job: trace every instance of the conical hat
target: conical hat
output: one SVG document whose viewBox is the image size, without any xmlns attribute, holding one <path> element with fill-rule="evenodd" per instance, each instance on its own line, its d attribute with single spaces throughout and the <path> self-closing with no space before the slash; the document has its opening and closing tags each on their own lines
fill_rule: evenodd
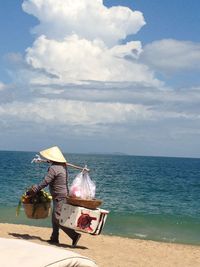
<svg viewBox="0 0 200 267">
<path fill-rule="evenodd" d="M 65 163 L 67 162 L 60 149 L 56 146 L 49 148 L 41 151 L 38 153 L 42 154 L 40 155 L 47 159 L 55 162 Z"/>
</svg>

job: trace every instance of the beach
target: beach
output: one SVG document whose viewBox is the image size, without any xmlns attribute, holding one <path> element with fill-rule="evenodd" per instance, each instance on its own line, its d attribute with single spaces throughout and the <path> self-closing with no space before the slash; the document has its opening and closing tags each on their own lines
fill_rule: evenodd
<svg viewBox="0 0 200 267">
<path fill-rule="evenodd" d="M 104 200 L 101 208 L 110 211 L 101 235 L 95 236 L 83 233 L 76 249 L 71 247 L 71 240 L 61 231 L 59 246 L 63 249 L 72 251 L 95 260 L 99 267 L 171 267 L 200 267 L 200 238 L 199 234 L 200 224 L 199 187 L 200 159 L 149 157 L 98 155 L 91 155 L 69 154 L 69 161 L 82 165 L 87 162 L 91 169 L 91 178 L 96 182 L 96 198 Z M 50 246 L 47 242 L 51 233 L 51 217 L 40 220 L 31 220 L 27 218 L 21 206 L 19 217 L 15 216 L 19 198 L 30 185 L 39 183 L 46 173 L 47 165 L 30 165 L 31 160 L 35 154 L 31 152 L 0 152 L 0 178 L 1 182 L 0 195 L 0 237 L 17 238 Z M 77 173 L 69 173 L 71 183 Z"/>
<path fill-rule="evenodd" d="M 155 157 L 119 156 L 114 155 L 68 154 L 69 162 L 75 162 L 81 166 L 87 162 L 91 169 L 90 176 L 96 185 L 96 198 L 104 201 L 100 208 L 110 211 L 103 230 L 103 234 L 135 239 L 139 239 L 195 245 L 200 245 L 200 234 L 199 236 L 200 222 L 199 187 L 200 159 L 171 158 Z M 21 196 L 27 188 L 34 184 L 39 184 L 41 180 L 46 174 L 48 165 L 44 164 L 30 164 L 36 152 L 16 152 L 12 151 L 8 152 L 0 151 L 0 179 L 1 183 L 0 194 L 0 223 L 4 223 L 30 225 L 41 227 L 51 227 L 51 221 L 50 217 L 42 220 L 31 220 L 27 218 L 22 207 L 18 217 L 15 216 L 17 206 Z M 69 188 L 78 172 L 69 170 Z M 44 188 L 47 193 L 49 188 Z"/>
<path fill-rule="evenodd" d="M 174 266 L 179 267 L 200 267 L 200 246 L 185 245 L 179 244 L 159 242 L 126 238 L 104 235 L 94 236 L 83 233 L 81 238 L 76 248 L 71 248 L 71 242 L 61 230 L 60 235 L 60 242 L 59 247 L 81 254 L 95 260 L 99 267 L 132 267 L 136 266 L 143 267 L 158 267 L 170 267 Z M 2 223 L 0 225 L 0 237 L 13 238 L 17 238 L 45 245 L 50 246 L 46 241 L 49 237 L 51 232 L 51 228 L 12 224 Z"/>
</svg>

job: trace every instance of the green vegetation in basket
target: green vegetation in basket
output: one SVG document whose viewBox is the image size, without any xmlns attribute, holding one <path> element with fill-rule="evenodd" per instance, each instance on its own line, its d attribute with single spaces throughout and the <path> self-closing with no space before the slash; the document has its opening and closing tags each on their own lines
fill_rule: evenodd
<svg viewBox="0 0 200 267">
<path fill-rule="evenodd" d="M 42 204 L 43 204 L 46 211 L 47 207 L 47 203 L 51 202 L 52 198 L 52 196 L 48 193 L 43 190 L 41 190 L 38 192 L 32 195 L 27 194 L 27 192 L 29 192 L 31 188 L 29 188 L 21 197 L 18 204 L 16 211 L 16 216 L 18 216 L 20 211 L 21 205 L 24 204 L 32 204 L 33 206 L 33 212 L 32 216 L 34 216 L 34 214 L 38 207 Z"/>
</svg>

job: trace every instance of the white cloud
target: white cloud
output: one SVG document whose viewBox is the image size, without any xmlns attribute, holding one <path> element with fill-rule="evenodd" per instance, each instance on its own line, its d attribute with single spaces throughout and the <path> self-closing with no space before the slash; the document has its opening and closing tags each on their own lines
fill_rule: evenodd
<svg viewBox="0 0 200 267">
<path fill-rule="evenodd" d="M 81 39 L 84 38 L 91 41 L 95 40 L 97 38 L 102 40 L 107 45 L 111 46 L 115 44 L 121 39 L 125 39 L 127 35 L 134 34 L 140 30 L 140 29 L 145 23 L 142 12 L 134 11 L 126 7 L 119 6 L 108 8 L 104 5 L 102 0 L 58 0 L 54 1 L 50 0 L 25 0 L 22 6 L 25 12 L 35 16 L 41 23 L 33 29 L 39 35 L 46 35 L 48 39 L 62 39 L 73 34 L 77 34 Z"/>
<path fill-rule="evenodd" d="M 41 69 L 56 76 L 56 79 L 48 77 L 45 81 L 44 76 L 31 79 L 31 83 L 35 84 L 40 83 L 46 84 L 53 83 L 59 84 L 74 83 L 78 84 L 84 81 L 101 81 L 108 82 L 113 81 L 117 82 L 126 81 L 140 82 L 145 84 L 157 86 L 162 86 L 162 83 L 154 77 L 154 73 L 145 65 L 136 61 L 142 51 L 141 43 L 138 41 L 131 41 L 120 45 L 120 39 L 125 39 L 128 35 L 136 33 L 145 23 L 142 13 L 138 11 L 134 11 L 126 7 L 119 6 L 108 8 L 99 0 L 57 0 L 56 2 L 51 0 L 26 0 L 23 4 L 24 11 L 35 16 L 39 20 L 39 24 L 35 27 L 34 31 L 37 32 L 37 37 L 33 45 L 26 50 L 26 62 L 35 69 Z"/>
<path fill-rule="evenodd" d="M 7 87 L 8 86 L 0 81 L 0 91 L 2 91 L 6 89 Z"/>
<path fill-rule="evenodd" d="M 66 137 L 77 138 L 77 147 L 84 142 L 86 137 L 92 138 L 97 144 L 101 135 L 108 139 L 108 145 L 113 142 L 113 148 L 121 142 L 114 143 L 114 141 L 125 139 L 124 143 L 128 150 L 134 151 L 135 147 L 131 149 L 133 140 L 139 140 L 133 144 L 139 147 L 144 144 L 144 152 L 149 144 L 154 152 L 154 143 L 160 149 L 161 143 L 168 147 L 166 140 L 178 140 L 185 136 L 192 136 L 199 134 L 200 116 L 199 102 L 200 98 L 200 91 L 198 86 L 194 87 L 188 86 L 177 89 L 168 87 L 157 76 L 157 71 L 166 73 L 186 70 L 199 69 L 199 44 L 174 40 L 160 40 L 147 45 L 143 49 L 140 41 L 125 42 L 127 35 L 136 33 L 145 23 L 142 13 L 134 11 L 124 7 L 116 7 L 108 8 L 99 0 L 25 0 L 23 4 L 24 11 L 35 16 L 38 20 L 38 25 L 32 30 L 36 33 L 33 45 L 26 49 L 24 58 L 18 54 L 10 54 L 9 58 L 14 67 L 9 71 L 14 83 L 10 90 L 5 90 L 5 85 L 0 83 L 0 119 L 1 129 L 5 129 L 13 133 L 26 129 L 26 136 L 39 136 L 43 134 L 42 140 L 46 140 L 47 133 L 64 140 Z"/>
<path fill-rule="evenodd" d="M 166 39 L 162 40 L 158 40 L 146 45 L 141 56 L 143 62 L 159 71 L 173 72 L 187 70 L 196 70 L 196 69 L 200 70 L 200 43 L 195 43 L 187 41 L 180 41 L 172 39 Z"/>
<path fill-rule="evenodd" d="M 139 119 L 145 119 L 149 117 L 149 113 L 148 108 L 141 105 L 126 104 L 116 103 L 100 103 L 77 101 L 64 100 L 58 99 L 54 100 L 40 99 L 42 98 L 29 102 L 15 101 L 11 103 L 4 104 L 0 106 L 0 118 L 6 116 L 10 118 L 16 119 L 20 121 L 30 121 L 38 123 L 45 123 L 57 125 L 57 124 L 64 125 L 88 125 L 117 123 L 118 124 L 125 123 Z"/>
<path fill-rule="evenodd" d="M 127 98 L 124 103 L 116 100 L 112 102 L 95 102 L 76 100 L 70 100 L 58 98 L 56 99 L 40 98 L 28 99 L 25 101 L 19 100 L 0 105 L 0 118 L 6 117 L 18 121 L 27 121 L 49 125 L 78 125 L 81 127 L 85 125 L 91 126 L 94 125 L 111 125 L 115 124 L 118 125 L 123 124 L 130 125 L 147 121 L 158 122 L 177 118 L 200 120 L 199 109 L 200 91 L 198 87 L 190 90 L 184 89 L 180 92 L 168 91 L 158 91 L 152 90 L 151 93 L 147 87 L 145 91 L 132 93 L 127 90 Z M 131 99 L 132 103 L 128 103 L 127 99 Z M 112 93 L 114 97 L 114 91 Z M 119 95 L 119 101 L 121 98 Z"/>
<path fill-rule="evenodd" d="M 91 41 L 84 39 L 80 39 L 77 35 L 73 35 L 61 41 L 47 39 L 45 36 L 40 36 L 34 43 L 32 47 L 27 49 L 26 59 L 28 64 L 29 64 L 34 68 L 44 69 L 48 72 L 56 75 L 60 79 L 54 79 L 54 82 L 62 84 L 68 82 L 75 82 L 87 80 L 106 81 L 129 81 L 140 82 L 148 84 L 160 85 L 161 84 L 154 76 L 152 71 L 150 71 L 146 65 L 139 64 L 135 61 L 126 60 L 125 56 L 131 56 L 136 59 L 141 50 L 140 42 L 130 42 L 125 45 L 119 45 L 109 49 L 105 46 L 103 42 L 97 40 Z"/>
</svg>

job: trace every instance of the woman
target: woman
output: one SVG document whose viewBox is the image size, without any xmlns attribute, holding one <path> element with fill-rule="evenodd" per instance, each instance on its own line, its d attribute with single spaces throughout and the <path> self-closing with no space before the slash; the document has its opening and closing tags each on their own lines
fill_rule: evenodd
<svg viewBox="0 0 200 267">
<path fill-rule="evenodd" d="M 51 163 L 51 165 L 48 170 L 48 172 L 44 179 L 38 185 L 34 185 L 29 193 L 30 194 L 34 194 L 36 193 L 48 185 L 53 201 L 52 224 L 52 233 L 50 238 L 47 242 L 54 244 L 59 244 L 59 228 L 63 230 L 72 240 L 72 246 L 75 247 L 80 239 L 81 235 L 74 230 L 63 226 L 59 225 L 59 218 L 61 213 L 61 209 L 63 204 L 66 200 L 66 196 L 67 196 L 69 192 L 68 185 L 68 181 L 67 166 L 82 170 L 89 170 L 69 163 L 68 164 L 60 149 L 56 146 L 49 148 L 40 152 L 40 155 L 46 159 Z"/>
</svg>

